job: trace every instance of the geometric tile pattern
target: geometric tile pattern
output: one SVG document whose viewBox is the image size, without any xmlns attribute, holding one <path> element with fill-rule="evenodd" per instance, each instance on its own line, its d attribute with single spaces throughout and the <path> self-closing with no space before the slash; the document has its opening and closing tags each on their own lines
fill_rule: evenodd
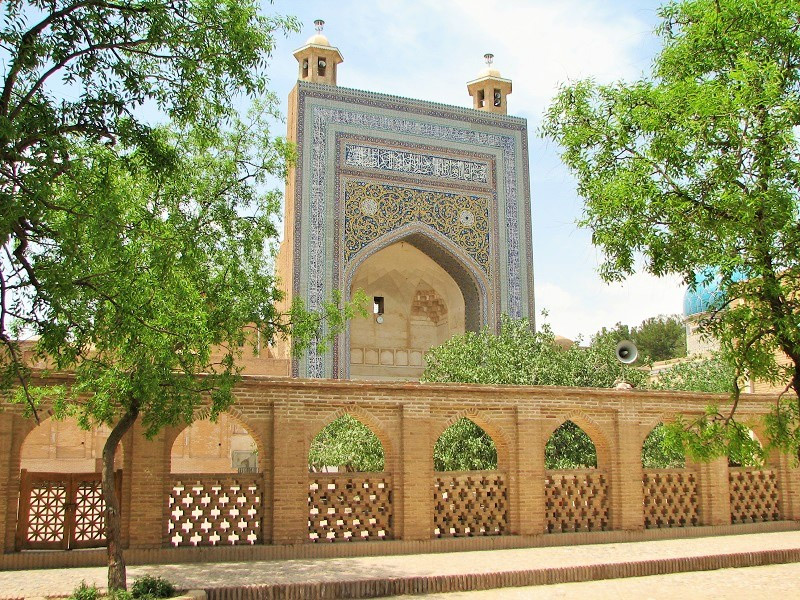
<svg viewBox="0 0 800 600">
<path fill-rule="evenodd" d="M 609 530 L 609 509 L 607 476 L 604 472 L 593 469 L 561 471 L 560 470 L 546 471 L 545 480 L 545 533 L 597 531 Z"/>
<path fill-rule="evenodd" d="M 166 535 L 168 543 L 173 546 L 205 546 L 255 544 L 262 541 L 262 493 L 260 487 L 263 474 L 241 474 L 228 476 L 222 475 L 173 477 L 168 499 L 169 515 Z"/>
<path fill-rule="evenodd" d="M 348 180 L 345 185 L 345 260 L 349 261 L 362 249 L 378 238 L 410 223 L 422 223 L 437 231 L 455 243 L 477 262 L 486 273 L 490 273 L 489 208 L 489 198 L 470 194 L 436 191 L 364 181 Z"/>
<path fill-rule="evenodd" d="M 100 546 L 105 544 L 105 512 L 106 506 L 102 494 L 102 481 L 85 481 L 78 484 L 76 492 L 74 539 L 82 545 L 95 543 Z"/>
<path fill-rule="evenodd" d="M 507 533 L 508 523 L 508 496 L 505 473 L 493 471 L 463 471 L 452 473 L 441 473 L 434 477 L 434 535 L 439 538 L 452 537 L 501 535 Z"/>
<path fill-rule="evenodd" d="M 384 473 L 363 473 L 323 474 L 315 473 L 310 475 L 308 498 L 309 518 L 308 522 L 309 542 L 335 542 L 385 540 L 393 538 L 393 493 L 391 476 Z"/>
<path fill-rule="evenodd" d="M 699 524 L 699 516 L 697 478 L 696 474 L 690 471 L 682 469 L 669 470 L 661 469 L 643 472 L 644 524 L 646 529 L 695 526 Z"/>
<path fill-rule="evenodd" d="M 21 475 L 21 485 L 18 526 L 16 544 L 17 549 L 68 549 L 101 547 L 106 545 L 105 526 L 105 504 L 102 493 L 101 473 L 47 473 L 22 470 Z M 115 479 L 117 498 L 121 496 L 122 471 L 116 471 Z"/>
<path fill-rule="evenodd" d="M 60 543 L 64 540 L 66 520 L 67 490 L 67 482 L 59 480 L 44 480 L 33 484 L 31 488 L 27 535 L 26 541 L 36 543 Z"/>
<path fill-rule="evenodd" d="M 775 472 L 769 469 L 754 469 L 746 467 L 742 468 L 730 468 L 729 475 L 729 487 L 732 524 L 755 522 L 776 521 L 781 519 L 778 481 Z"/>
</svg>

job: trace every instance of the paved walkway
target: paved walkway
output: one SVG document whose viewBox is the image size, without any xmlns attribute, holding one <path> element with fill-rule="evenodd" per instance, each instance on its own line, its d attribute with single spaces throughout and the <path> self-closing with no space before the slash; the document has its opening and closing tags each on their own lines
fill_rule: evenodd
<svg viewBox="0 0 800 600">
<path fill-rule="evenodd" d="M 567 567 L 763 551 L 800 549 L 800 531 L 781 532 L 700 538 L 594 545 L 500 550 L 416 555 L 223 563 L 133 566 L 128 569 L 129 582 L 145 573 L 164 576 L 181 588 L 202 588 L 245 585 L 303 582 L 328 582 L 439 575 L 463 574 Z M 67 595 L 82 581 L 104 587 L 107 573 L 104 568 L 62 569 L 0 572 L 0 598 L 30 598 Z"/>
<path fill-rule="evenodd" d="M 491 600 L 500 598 L 507 600 L 672 600 L 679 598 L 698 600 L 743 600 L 775 599 L 781 596 L 787 600 L 800 597 L 800 563 L 745 568 L 605 580 L 599 581 L 498 589 L 482 591 L 391 597 L 397 600 L 411 600 L 423 598 L 427 600 Z"/>
</svg>

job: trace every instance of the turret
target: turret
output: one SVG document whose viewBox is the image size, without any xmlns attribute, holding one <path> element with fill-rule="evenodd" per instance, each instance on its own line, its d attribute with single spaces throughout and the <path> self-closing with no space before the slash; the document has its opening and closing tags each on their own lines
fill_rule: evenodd
<svg viewBox="0 0 800 600">
<path fill-rule="evenodd" d="M 322 34 L 324 20 L 319 19 L 314 21 L 316 33 L 308 39 L 305 45 L 293 53 L 299 64 L 299 80 L 332 85 L 336 86 L 336 79 L 337 65 L 344 61 L 339 49 L 331 46 L 326 36 Z"/>
<path fill-rule="evenodd" d="M 478 78 L 467 83 L 468 92 L 473 97 L 473 108 L 499 114 L 507 114 L 507 95 L 512 92 L 512 80 L 502 78 L 499 71 L 492 66 L 494 55 L 488 52 L 484 57 L 487 67 L 479 73 Z"/>
</svg>

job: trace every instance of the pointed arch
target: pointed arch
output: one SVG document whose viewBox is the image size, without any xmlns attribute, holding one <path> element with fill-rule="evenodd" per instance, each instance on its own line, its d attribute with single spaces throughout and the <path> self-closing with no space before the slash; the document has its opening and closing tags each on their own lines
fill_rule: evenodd
<svg viewBox="0 0 800 600">
<path fill-rule="evenodd" d="M 368 432 L 367 436 L 356 434 L 356 439 L 351 441 L 343 441 L 343 445 L 352 446 L 351 451 L 373 453 L 375 456 L 365 456 L 359 457 L 359 464 L 375 464 L 375 468 L 367 468 L 358 470 L 381 471 L 386 470 L 392 458 L 390 454 L 392 445 L 386 432 L 380 421 L 361 407 L 351 406 L 338 408 L 312 423 L 308 428 L 307 447 L 309 451 L 309 469 L 313 462 L 311 457 L 315 452 L 314 444 L 320 435 L 324 435 L 328 429 L 338 421 L 347 418 L 352 419 L 357 422 L 357 426 L 362 426 Z M 379 448 L 375 447 L 370 437 L 377 441 Z M 340 435 L 340 432 L 332 432 L 332 435 Z M 340 466 L 331 464 L 323 466 Z"/>
<path fill-rule="evenodd" d="M 510 460 L 509 451 L 510 446 L 509 437 L 502 427 L 498 424 L 488 415 L 476 409 L 469 409 L 456 412 L 443 421 L 434 426 L 431 437 L 431 453 L 433 454 L 437 444 L 447 430 L 463 419 L 470 421 L 486 434 L 495 448 L 496 456 L 496 468 L 500 470 L 508 469 Z"/>
<path fill-rule="evenodd" d="M 81 428 L 76 418 L 70 417 L 56 420 L 51 409 L 43 413 L 47 416 L 37 425 L 33 420 L 26 420 L 30 425 L 27 429 L 20 450 L 20 468 L 28 471 L 76 473 L 87 472 L 100 472 L 102 468 L 102 450 L 111 430 L 105 425 L 88 429 Z M 127 441 L 123 439 L 117 449 L 114 462 L 117 469 L 123 467 Z"/>
<path fill-rule="evenodd" d="M 465 315 L 465 328 L 470 331 L 478 331 L 483 326 L 489 323 L 490 304 L 488 294 L 490 287 L 488 279 L 478 263 L 444 235 L 424 224 L 416 222 L 408 224 L 382 236 L 357 253 L 345 268 L 343 289 L 349 293 L 355 273 L 364 261 L 377 252 L 395 243 L 406 242 L 423 252 L 446 271 L 455 281 L 462 293 L 467 311 Z"/>
<path fill-rule="evenodd" d="M 584 434 L 588 437 L 594 447 L 596 459 L 596 467 L 600 469 L 605 469 L 610 465 L 610 461 L 612 448 L 610 436 L 607 436 L 600 425 L 592 418 L 582 411 L 575 411 L 552 423 L 545 430 L 545 437 L 546 441 L 544 451 L 546 452 L 547 445 L 553 438 L 553 434 L 567 422 L 571 422 Z"/>
<path fill-rule="evenodd" d="M 238 409 L 232 406 L 220 412 L 216 422 L 211 421 L 211 406 L 204 406 L 195 411 L 192 422 L 172 429 L 166 440 L 165 446 L 169 453 L 170 473 L 198 473 L 203 472 L 214 473 L 266 471 L 268 458 L 265 445 L 261 437 Z M 211 436 L 216 436 L 217 448 L 222 449 L 214 455 Z M 230 424 L 231 430 L 223 431 Z"/>
<path fill-rule="evenodd" d="M 682 451 L 676 451 L 676 450 L 664 445 L 663 440 L 665 422 L 661 421 L 650 429 L 640 445 L 642 466 L 645 469 L 686 468 L 686 458 Z"/>
</svg>

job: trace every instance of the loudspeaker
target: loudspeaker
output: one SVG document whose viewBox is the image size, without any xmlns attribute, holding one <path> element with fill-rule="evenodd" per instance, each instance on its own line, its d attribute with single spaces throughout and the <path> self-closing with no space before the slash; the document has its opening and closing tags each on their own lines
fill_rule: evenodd
<svg viewBox="0 0 800 600">
<path fill-rule="evenodd" d="M 638 358 L 638 350 L 636 346 L 632 341 L 626 340 L 621 340 L 616 347 L 616 356 L 619 361 L 624 364 L 631 364 Z"/>
</svg>

